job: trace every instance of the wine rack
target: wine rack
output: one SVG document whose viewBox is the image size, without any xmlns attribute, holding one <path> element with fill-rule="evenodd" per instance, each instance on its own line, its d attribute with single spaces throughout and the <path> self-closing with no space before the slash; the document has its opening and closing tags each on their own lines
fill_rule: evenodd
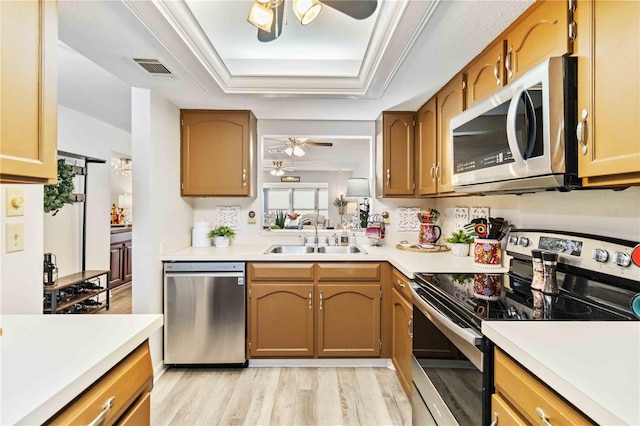
<svg viewBox="0 0 640 426">
<path fill-rule="evenodd" d="M 43 286 L 44 295 L 43 300 L 43 312 L 46 314 L 79 314 L 92 313 L 104 308 L 109 309 L 109 294 L 110 270 L 90 270 L 80 272 L 65 276 L 59 278 L 55 285 L 49 285 Z"/>
</svg>

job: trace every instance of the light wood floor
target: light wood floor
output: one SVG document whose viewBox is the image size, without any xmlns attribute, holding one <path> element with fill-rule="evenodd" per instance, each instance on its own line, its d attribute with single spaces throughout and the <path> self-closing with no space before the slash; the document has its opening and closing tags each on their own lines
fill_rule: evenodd
<svg viewBox="0 0 640 426">
<path fill-rule="evenodd" d="M 110 309 L 107 311 L 106 309 L 102 309 L 96 312 L 96 314 L 132 314 L 132 308 L 131 283 L 127 283 L 119 286 L 111 291 L 110 300 Z"/>
<path fill-rule="evenodd" d="M 285 368 L 252 367 L 245 369 L 224 370 L 172 368 L 165 372 L 156 383 L 151 395 L 151 425 L 358 425 L 411 425 L 411 405 L 397 378 L 394 370 L 382 367 L 374 368 L 361 367 L 353 368 Z"/>
</svg>

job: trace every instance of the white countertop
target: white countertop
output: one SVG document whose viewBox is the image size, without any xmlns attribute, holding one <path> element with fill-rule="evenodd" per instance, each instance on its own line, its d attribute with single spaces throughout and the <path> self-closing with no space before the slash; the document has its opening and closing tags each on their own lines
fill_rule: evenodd
<svg viewBox="0 0 640 426">
<path fill-rule="evenodd" d="M 499 322 L 483 321 L 482 332 L 498 346 L 593 420 L 602 425 L 640 425 L 640 322 L 567 322 L 553 321 Z"/>
<path fill-rule="evenodd" d="M 442 252 L 414 252 L 401 250 L 390 244 L 379 247 L 360 245 L 368 254 L 333 255 L 325 254 L 263 254 L 272 244 L 236 244 L 232 243 L 229 247 L 223 248 L 212 247 L 200 248 L 189 247 L 164 255 L 161 260 L 168 261 L 280 261 L 284 262 L 299 261 L 313 262 L 328 261 L 387 261 L 409 278 L 416 272 L 427 272 L 431 273 L 446 272 L 466 273 L 497 272 L 507 272 L 509 267 L 495 268 L 487 268 L 474 264 L 472 256 L 462 257 L 453 256 L 452 251 Z M 507 261 L 503 259 L 503 266 Z"/>
<path fill-rule="evenodd" d="M 0 342 L 0 424 L 42 424 L 77 396 L 143 342 L 164 323 L 161 315 L 5 315 L 1 317 L 3 332 Z"/>
</svg>

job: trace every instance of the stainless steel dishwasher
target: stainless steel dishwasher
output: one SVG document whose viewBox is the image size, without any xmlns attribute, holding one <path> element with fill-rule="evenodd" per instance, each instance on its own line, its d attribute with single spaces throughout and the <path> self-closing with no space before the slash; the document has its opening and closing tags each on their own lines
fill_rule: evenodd
<svg viewBox="0 0 640 426">
<path fill-rule="evenodd" d="M 246 319 L 245 263 L 199 262 L 164 262 L 164 360 L 165 364 L 183 365 L 188 364 L 246 364 L 245 345 Z"/>
</svg>

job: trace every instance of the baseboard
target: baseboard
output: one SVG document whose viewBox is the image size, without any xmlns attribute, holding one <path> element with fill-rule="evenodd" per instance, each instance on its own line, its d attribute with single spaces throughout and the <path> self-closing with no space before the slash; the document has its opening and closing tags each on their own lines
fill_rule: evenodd
<svg viewBox="0 0 640 426">
<path fill-rule="evenodd" d="M 391 359 L 383 358 L 356 358 L 352 359 L 348 358 L 341 358 L 337 359 L 249 359 L 249 367 L 334 367 L 381 367 L 394 369 Z"/>
</svg>

